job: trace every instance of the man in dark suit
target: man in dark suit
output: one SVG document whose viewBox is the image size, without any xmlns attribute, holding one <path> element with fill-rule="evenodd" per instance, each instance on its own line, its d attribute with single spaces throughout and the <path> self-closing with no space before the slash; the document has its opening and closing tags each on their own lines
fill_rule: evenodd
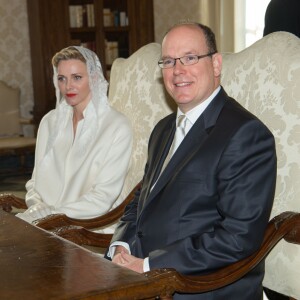
<svg viewBox="0 0 300 300">
<path fill-rule="evenodd" d="M 265 125 L 226 94 L 220 83 L 222 57 L 217 51 L 214 34 L 208 27 L 195 23 L 182 23 L 171 28 L 164 37 L 162 45 L 162 58 L 159 62 L 167 91 L 178 105 L 177 113 L 172 114 L 161 120 L 154 129 L 149 140 L 148 157 L 142 185 L 135 198 L 128 206 L 115 232 L 108 255 L 116 263 L 138 272 L 143 272 L 157 268 L 173 268 L 185 274 L 195 275 L 206 274 L 249 256 L 259 248 L 269 219 L 273 201 L 276 177 L 276 158 L 274 138 Z M 211 292 L 194 295 L 175 295 L 173 299 L 226 299 L 247 300 L 262 299 L 262 281 L 264 273 L 264 264 L 262 263 L 240 280 L 224 288 Z M 178 144 L 180 133 L 182 141 L 174 151 L 174 144 Z M 169 159 L 168 155 L 169 150 L 175 154 Z M 184 125 L 180 124 L 179 119 L 183 119 Z"/>
</svg>

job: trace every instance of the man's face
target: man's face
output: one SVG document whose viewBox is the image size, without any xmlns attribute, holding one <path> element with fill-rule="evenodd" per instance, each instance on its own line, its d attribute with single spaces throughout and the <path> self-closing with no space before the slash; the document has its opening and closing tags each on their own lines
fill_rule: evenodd
<svg viewBox="0 0 300 300">
<path fill-rule="evenodd" d="M 220 78 L 222 59 L 219 53 L 201 59 L 194 65 L 185 66 L 178 60 L 173 68 L 165 69 L 162 70 L 165 85 L 168 92 L 172 97 L 183 112 L 187 112 L 208 98 L 220 83 Z M 177 58 L 191 54 L 198 55 L 204 55 L 209 53 L 202 30 L 194 25 L 182 25 L 172 29 L 165 37 L 162 44 L 162 58 Z"/>
</svg>

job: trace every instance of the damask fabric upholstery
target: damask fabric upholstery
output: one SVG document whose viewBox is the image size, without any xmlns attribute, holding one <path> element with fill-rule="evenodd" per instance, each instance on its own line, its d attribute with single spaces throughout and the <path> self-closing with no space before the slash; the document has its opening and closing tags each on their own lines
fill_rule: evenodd
<svg viewBox="0 0 300 300">
<path fill-rule="evenodd" d="M 238 53 L 223 54 L 223 61 L 222 84 L 229 95 L 233 97 L 249 110 L 256 115 L 268 126 L 275 136 L 278 161 L 278 170 L 276 194 L 272 217 L 284 211 L 300 211 L 300 67 L 300 39 L 290 33 L 282 32 L 275 32 L 265 37 L 246 49 Z M 164 89 L 160 70 L 156 63 L 160 59 L 161 49 L 159 44 L 153 43 L 143 47 L 127 59 L 118 59 L 114 62 L 111 73 L 109 97 L 111 104 L 126 115 L 131 121 L 134 129 L 133 152 L 130 170 L 126 180 L 123 192 L 126 195 L 142 177 L 144 165 L 146 161 L 148 140 L 150 133 L 157 121 L 174 110 L 174 104 Z M 300 246 L 281 241 L 271 252 L 266 261 L 266 273 L 264 281 L 265 286 L 278 292 L 300 299 L 300 287 L 298 283 L 300 275 Z"/>
<path fill-rule="evenodd" d="M 161 71 L 157 63 L 160 58 L 160 45 L 156 43 L 151 43 L 141 48 L 127 59 L 119 58 L 114 61 L 111 72 L 109 94 L 109 101 L 113 107 L 120 111 L 128 117 L 132 124 L 133 130 L 133 150 L 130 169 L 126 179 L 123 191 L 124 195 L 128 195 L 132 189 L 142 178 L 147 156 L 148 139 L 152 130 L 157 122 L 165 116 L 175 110 L 174 102 L 168 97 L 163 85 Z"/>
<path fill-rule="evenodd" d="M 247 49 L 235 54 L 223 54 L 223 61 L 222 84 L 229 95 L 233 97 L 249 110 L 260 118 L 269 128 L 275 136 L 278 161 L 276 192 L 271 218 L 284 211 L 300 211 L 300 39 L 288 32 L 275 32 L 263 38 Z M 264 286 L 276 291 L 300 300 L 300 287 L 299 283 L 300 273 L 300 246 L 281 241 L 271 252 L 266 259 L 266 272 L 264 280 Z"/>
</svg>

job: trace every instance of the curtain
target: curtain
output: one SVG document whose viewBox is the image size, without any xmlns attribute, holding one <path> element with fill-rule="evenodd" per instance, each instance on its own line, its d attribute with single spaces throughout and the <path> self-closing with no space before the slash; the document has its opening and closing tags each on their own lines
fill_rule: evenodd
<svg viewBox="0 0 300 300">
<path fill-rule="evenodd" d="M 210 27 L 214 32 L 216 36 L 217 44 L 220 52 L 234 52 L 235 48 L 235 27 L 234 29 L 235 21 L 235 0 L 200 0 L 200 22 Z"/>
<path fill-rule="evenodd" d="M 181 20 L 187 20 L 187 19 L 200 22 L 212 28 L 216 36 L 216 38 L 219 52 L 234 52 L 237 39 L 235 37 L 235 25 L 238 30 L 240 30 L 245 27 L 237 24 L 237 18 L 243 21 L 245 20 L 240 11 L 240 6 L 246 1 L 236 0 L 176 0 L 176 4 L 174 6 L 174 0 L 154 0 L 154 21 L 155 41 L 160 43 L 167 29 L 175 23 Z M 240 12 L 234 13 L 238 6 Z M 244 33 L 240 33 L 239 36 L 244 37 Z"/>
</svg>

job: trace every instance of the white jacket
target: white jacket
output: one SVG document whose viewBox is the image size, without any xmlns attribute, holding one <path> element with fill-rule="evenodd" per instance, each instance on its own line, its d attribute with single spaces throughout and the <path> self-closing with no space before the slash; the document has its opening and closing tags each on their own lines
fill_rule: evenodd
<svg viewBox="0 0 300 300">
<path fill-rule="evenodd" d="M 55 110 L 50 111 L 41 121 L 38 131 L 34 170 L 31 178 L 26 185 L 27 192 L 26 197 L 26 202 L 29 207 L 42 202 L 51 207 L 51 213 L 63 213 L 72 218 L 92 218 L 104 214 L 123 200 L 120 195 L 129 165 L 132 145 L 132 133 L 130 124 L 126 117 L 112 108 L 108 108 L 99 118 L 98 131 L 93 133 L 94 137 L 92 143 L 81 152 L 78 148 L 78 137 L 83 126 L 84 119 L 78 123 L 75 139 L 73 137 L 72 114 L 67 115 L 66 130 L 58 136 L 50 150 L 46 152 L 51 129 L 55 124 Z"/>
</svg>

